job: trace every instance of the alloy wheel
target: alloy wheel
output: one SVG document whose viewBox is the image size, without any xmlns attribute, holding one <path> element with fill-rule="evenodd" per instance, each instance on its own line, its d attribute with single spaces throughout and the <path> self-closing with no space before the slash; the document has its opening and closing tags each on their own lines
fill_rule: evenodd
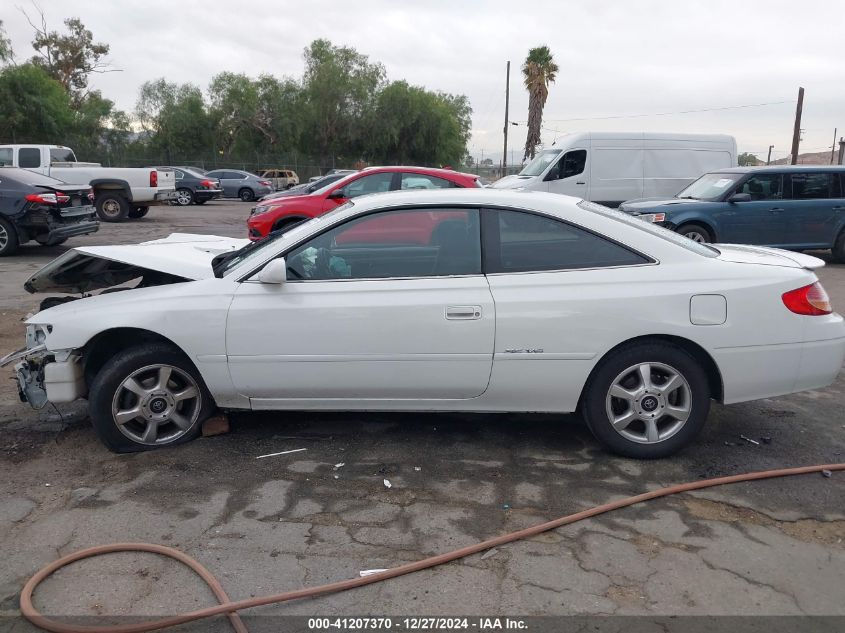
<svg viewBox="0 0 845 633">
<path fill-rule="evenodd" d="M 0 252 L 5 250 L 9 242 L 10 237 L 8 232 L 4 226 L 0 223 Z"/>
<path fill-rule="evenodd" d="M 186 189 L 179 189 L 177 192 L 177 201 L 178 205 L 183 206 L 187 206 L 191 204 L 192 200 L 192 195 L 190 191 Z"/>
<path fill-rule="evenodd" d="M 197 421 L 201 408 L 201 392 L 195 380 L 186 371 L 171 365 L 157 364 L 144 367 L 133 372 L 120 385 L 116 391 L 112 403 L 112 414 L 114 422 L 121 433 L 136 443 L 151 446 L 172 443 L 188 433 Z"/>
<path fill-rule="evenodd" d="M 113 198 L 109 198 L 103 202 L 102 207 L 102 213 L 108 217 L 119 217 L 121 212 L 121 206 L 118 200 Z"/>
<path fill-rule="evenodd" d="M 708 239 L 700 231 L 692 230 L 685 233 L 685 237 L 695 242 L 702 243 L 707 243 Z"/>
<path fill-rule="evenodd" d="M 628 440 L 643 444 L 654 444 L 668 439 L 680 431 L 690 417 L 692 402 L 692 392 L 689 384 L 681 373 L 669 365 L 655 362 L 644 362 L 630 367 L 618 374 L 611 384 L 606 397 L 606 413 L 614 430 Z"/>
</svg>

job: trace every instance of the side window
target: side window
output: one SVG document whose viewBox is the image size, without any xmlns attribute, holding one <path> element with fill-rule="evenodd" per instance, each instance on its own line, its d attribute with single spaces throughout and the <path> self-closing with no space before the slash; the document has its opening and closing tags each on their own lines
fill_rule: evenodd
<svg viewBox="0 0 845 633">
<path fill-rule="evenodd" d="M 450 181 L 444 178 L 424 174 L 408 173 L 402 173 L 401 178 L 400 189 L 404 190 L 411 189 L 426 189 L 449 188 L 456 186 Z"/>
<path fill-rule="evenodd" d="M 493 222 L 491 244 L 487 247 L 488 272 L 526 272 L 637 265 L 650 262 L 646 258 L 626 248 L 600 236 L 553 218 L 522 212 L 504 210 L 496 212 L 497 217 Z"/>
<path fill-rule="evenodd" d="M 293 250 L 286 255 L 289 279 L 315 281 L 351 279 L 370 279 L 481 274 L 479 212 L 475 210 L 456 209 L 385 211 L 357 218 L 329 230 Z"/>
<path fill-rule="evenodd" d="M 174 170 L 174 174 L 175 178 L 176 181 L 182 180 L 185 176 L 184 172 L 183 172 L 179 170 Z"/>
<path fill-rule="evenodd" d="M 792 198 L 797 200 L 838 198 L 840 195 L 840 182 L 834 173 L 814 172 L 792 174 Z"/>
<path fill-rule="evenodd" d="M 750 194 L 752 201 L 761 200 L 778 200 L 783 198 L 782 176 L 779 174 L 759 174 L 751 177 L 743 184 L 738 187 L 735 193 L 745 193 Z"/>
<path fill-rule="evenodd" d="M 344 197 L 349 198 L 354 198 L 359 196 L 373 193 L 386 192 L 390 190 L 391 184 L 394 174 L 393 172 L 385 172 L 364 176 L 351 182 L 344 187 Z"/>
<path fill-rule="evenodd" d="M 18 154 L 18 165 L 22 168 L 35 168 L 39 167 L 41 162 L 40 149 L 36 148 L 20 148 Z"/>
<path fill-rule="evenodd" d="M 587 150 L 574 150 L 565 153 L 551 170 L 545 180 L 554 180 L 566 178 L 583 173 L 586 164 L 587 154 Z"/>
<path fill-rule="evenodd" d="M 11 148 L 7 148 L 3 149 L 0 149 L 0 167 L 5 166 L 11 166 L 13 163 L 13 156 Z"/>
</svg>

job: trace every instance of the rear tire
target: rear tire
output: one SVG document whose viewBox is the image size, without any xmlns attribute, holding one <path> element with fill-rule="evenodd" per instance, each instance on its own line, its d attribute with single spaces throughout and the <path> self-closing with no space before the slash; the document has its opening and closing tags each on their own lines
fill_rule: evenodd
<svg viewBox="0 0 845 633">
<path fill-rule="evenodd" d="M 242 201 L 246 202 L 250 202 L 255 199 L 255 195 L 252 189 L 244 188 L 239 191 L 238 196 Z"/>
<path fill-rule="evenodd" d="M 677 233 L 696 242 L 703 243 L 712 243 L 714 238 L 710 231 L 702 225 L 696 224 L 685 224 L 677 229 Z"/>
<path fill-rule="evenodd" d="M 89 394 L 89 411 L 93 426 L 99 438 L 112 452 L 123 453 L 145 451 L 187 442 L 200 435 L 203 421 L 214 411 L 215 405 L 199 374 L 185 355 L 170 345 L 154 343 L 130 348 L 117 353 L 102 367 L 91 382 Z"/>
<path fill-rule="evenodd" d="M 177 206 L 188 206 L 194 203 L 195 200 L 193 192 L 187 188 L 178 188 L 177 191 L 177 196 L 175 202 Z"/>
<path fill-rule="evenodd" d="M 19 244 L 19 236 L 13 224 L 4 218 L 0 217 L 0 257 L 12 255 L 17 251 Z"/>
<path fill-rule="evenodd" d="M 832 256 L 835 263 L 845 264 L 845 228 L 840 233 L 832 249 Z"/>
<path fill-rule="evenodd" d="M 136 219 L 141 218 L 147 215 L 149 211 L 149 206 L 137 206 L 132 208 L 127 216 L 132 219 Z"/>
<path fill-rule="evenodd" d="M 706 372 L 692 356 L 677 346 L 659 341 L 633 344 L 620 348 L 601 361 L 590 377 L 584 391 L 582 403 L 583 414 L 589 428 L 598 441 L 611 451 L 623 456 L 641 459 L 652 459 L 670 456 L 691 442 L 702 430 L 709 412 L 710 392 Z"/>
<path fill-rule="evenodd" d="M 105 222 L 120 222 L 124 220 L 128 217 L 130 210 L 130 204 L 120 192 L 105 191 L 97 194 L 95 205 L 97 214 L 100 219 Z"/>
</svg>

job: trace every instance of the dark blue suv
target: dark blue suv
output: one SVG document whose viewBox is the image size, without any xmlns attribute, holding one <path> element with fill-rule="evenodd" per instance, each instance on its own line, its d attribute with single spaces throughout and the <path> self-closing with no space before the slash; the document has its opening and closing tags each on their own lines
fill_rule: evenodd
<svg viewBox="0 0 845 633">
<path fill-rule="evenodd" d="M 718 242 L 773 246 L 792 250 L 831 249 L 836 262 L 845 263 L 845 166 L 781 166 L 732 168 L 705 174 L 671 199 L 642 199 L 626 201 L 618 208 L 625 212 L 659 224 L 699 242 Z"/>
</svg>

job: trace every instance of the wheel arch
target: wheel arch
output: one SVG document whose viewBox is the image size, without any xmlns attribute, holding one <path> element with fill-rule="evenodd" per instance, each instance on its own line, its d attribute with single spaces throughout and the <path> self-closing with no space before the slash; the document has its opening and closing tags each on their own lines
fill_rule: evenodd
<svg viewBox="0 0 845 633">
<path fill-rule="evenodd" d="M 298 215 L 283 215 L 275 220 L 272 226 L 272 231 L 278 230 L 284 226 L 295 223 L 299 223 L 310 220 L 311 218 L 306 216 Z"/>
<path fill-rule="evenodd" d="M 103 331 L 95 335 L 81 348 L 84 361 L 84 374 L 86 383 L 89 388 L 93 379 L 106 363 L 111 358 L 117 353 L 129 348 L 145 344 L 159 343 L 167 345 L 182 354 L 196 372 L 197 377 L 206 383 L 202 373 L 187 353 L 174 341 L 160 334 L 147 329 L 131 327 L 115 327 Z"/>
<path fill-rule="evenodd" d="M 717 364 L 711 355 L 700 345 L 689 339 L 679 336 L 663 334 L 650 334 L 632 338 L 618 344 L 606 352 L 594 366 L 583 386 L 580 394 L 578 408 L 582 408 L 584 394 L 593 377 L 605 360 L 620 349 L 636 344 L 643 344 L 651 342 L 660 342 L 672 344 L 682 349 L 692 356 L 701 366 L 706 374 L 711 394 L 711 398 L 719 402 L 723 402 L 724 390 L 722 375 Z"/>
<path fill-rule="evenodd" d="M 89 182 L 92 187 L 96 196 L 100 192 L 110 191 L 108 192 L 118 191 L 131 203 L 133 199 L 131 189 L 127 181 L 118 179 L 94 179 Z"/>
<path fill-rule="evenodd" d="M 703 227 L 708 231 L 713 239 L 713 243 L 718 242 L 719 237 L 719 233 L 713 222 L 709 219 L 698 216 L 691 217 L 686 217 L 674 223 L 676 232 L 685 226 L 696 225 Z"/>
</svg>

